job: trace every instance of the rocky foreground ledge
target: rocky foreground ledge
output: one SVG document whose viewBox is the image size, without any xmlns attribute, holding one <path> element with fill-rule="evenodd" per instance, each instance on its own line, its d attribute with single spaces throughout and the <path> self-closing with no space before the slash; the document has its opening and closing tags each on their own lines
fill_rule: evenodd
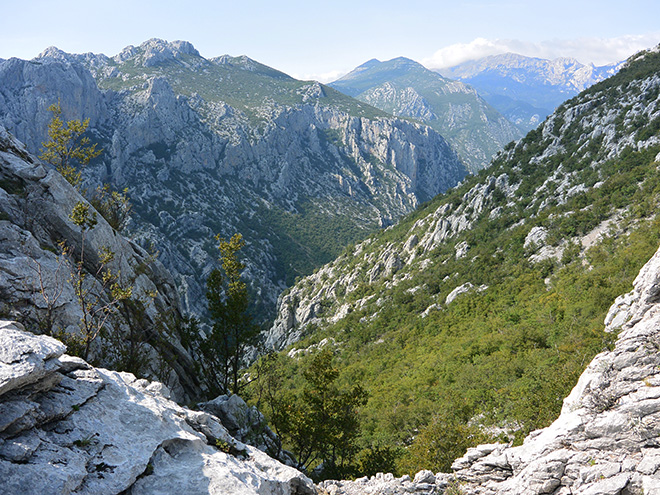
<svg viewBox="0 0 660 495">
<path fill-rule="evenodd" d="M 0 322 L 0 493 L 15 495 L 59 495 L 72 493 L 101 495 L 186 494 L 306 495 L 316 493 L 313 483 L 301 473 L 272 459 L 260 450 L 235 440 L 215 416 L 181 407 L 168 399 L 169 392 L 162 384 L 136 378 L 131 374 L 93 368 L 81 359 L 65 355 L 65 345 L 54 339 L 25 332 L 21 325 L 13 322 Z"/>
<path fill-rule="evenodd" d="M 607 330 L 620 332 L 615 348 L 597 355 L 584 372 L 570 395 L 565 399 L 560 417 L 549 427 L 531 433 L 521 446 L 515 447 L 499 444 L 482 445 L 468 450 L 467 454 L 453 462 L 453 474 L 418 473 L 414 480 L 384 475 L 352 481 L 326 481 L 319 486 L 320 491 L 332 495 L 403 494 L 526 495 L 660 495 L 660 249 L 640 272 L 634 283 L 634 290 L 616 300 L 605 320 Z"/>
</svg>

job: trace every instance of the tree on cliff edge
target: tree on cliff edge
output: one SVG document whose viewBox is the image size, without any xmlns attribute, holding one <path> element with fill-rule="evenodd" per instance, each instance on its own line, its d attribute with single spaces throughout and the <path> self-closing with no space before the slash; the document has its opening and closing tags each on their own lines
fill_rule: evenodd
<svg viewBox="0 0 660 495">
<path fill-rule="evenodd" d="M 83 167 L 91 160 L 99 156 L 103 150 L 96 150 L 96 144 L 90 144 L 90 139 L 84 136 L 89 124 L 89 118 L 83 121 L 77 120 L 70 120 L 65 123 L 61 118 L 62 112 L 59 100 L 58 103 L 50 105 L 47 110 L 53 113 L 52 119 L 48 125 L 48 134 L 49 140 L 43 143 L 42 153 L 39 158 L 55 166 L 58 172 L 69 182 L 78 189 L 82 181 L 81 168 L 76 168 L 76 163 Z"/>
</svg>

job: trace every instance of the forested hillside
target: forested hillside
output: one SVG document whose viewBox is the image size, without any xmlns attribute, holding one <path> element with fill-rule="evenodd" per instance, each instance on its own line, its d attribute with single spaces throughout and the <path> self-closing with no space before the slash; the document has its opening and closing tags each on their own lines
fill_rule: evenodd
<svg viewBox="0 0 660 495">
<path fill-rule="evenodd" d="M 616 76 L 599 83 L 561 106 L 539 128 L 498 155 L 490 167 L 445 195 L 440 195 L 396 225 L 352 247 L 336 260 L 300 281 L 280 299 L 278 318 L 268 338 L 275 348 L 294 347 L 277 359 L 281 391 L 294 386 L 291 399 L 309 387 L 296 371 L 307 369 L 317 347 L 333 351 L 337 387 L 361 384 L 369 399 L 359 410 L 361 429 L 351 445 L 354 465 L 349 469 L 368 471 L 367 463 L 355 465 L 362 458 L 376 459 L 377 470 L 414 471 L 419 468 L 443 470 L 470 445 L 492 438 L 520 440 L 531 430 L 548 425 L 558 414 L 563 400 L 592 356 L 610 345 L 616 335 L 603 332 L 604 314 L 617 296 L 630 290 L 633 278 L 657 248 L 660 238 L 660 220 L 656 216 L 660 190 L 660 101 L 660 53 L 656 50 L 634 56 Z M 268 400 L 254 392 L 263 405 Z M 273 408 L 269 419 L 278 420 Z"/>
</svg>

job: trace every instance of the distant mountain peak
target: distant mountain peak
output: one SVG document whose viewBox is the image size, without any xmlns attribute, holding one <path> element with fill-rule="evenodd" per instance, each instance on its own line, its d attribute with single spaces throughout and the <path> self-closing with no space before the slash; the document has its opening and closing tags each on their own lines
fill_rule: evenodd
<svg viewBox="0 0 660 495">
<path fill-rule="evenodd" d="M 551 60 L 525 56 L 514 53 L 504 53 L 465 62 L 453 67 L 437 70 L 444 76 L 461 81 L 474 86 L 487 101 L 523 129 L 530 130 L 534 128 L 561 103 L 588 87 L 616 73 L 620 67 L 621 63 L 597 67 L 592 64 L 586 65 L 571 57 L 559 57 Z"/>
<path fill-rule="evenodd" d="M 383 62 L 373 59 L 361 65 L 343 77 L 329 84 L 335 89 L 393 115 L 417 119 L 430 125 L 448 140 L 471 171 L 476 171 L 488 164 L 490 158 L 508 142 L 520 136 L 520 131 L 478 96 L 473 88 L 460 82 L 450 81 L 441 75 L 406 57 L 398 57 Z"/>
<path fill-rule="evenodd" d="M 55 46 L 49 46 L 39 54 L 36 58 L 40 59 L 41 58 L 65 58 L 68 54 Z"/>
<path fill-rule="evenodd" d="M 290 76 L 278 70 L 251 59 L 245 55 L 241 55 L 236 57 L 226 54 L 221 56 L 212 58 L 210 60 L 213 64 L 236 68 L 250 72 L 256 73 L 278 79 L 294 80 Z"/>
<path fill-rule="evenodd" d="M 178 40 L 170 42 L 155 37 L 144 42 L 137 47 L 130 45 L 126 47 L 117 55 L 113 59 L 120 64 L 134 58 L 141 65 L 147 67 L 157 65 L 164 62 L 177 59 L 184 55 L 188 55 L 202 57 L 190 42 Z"/>
</svg>

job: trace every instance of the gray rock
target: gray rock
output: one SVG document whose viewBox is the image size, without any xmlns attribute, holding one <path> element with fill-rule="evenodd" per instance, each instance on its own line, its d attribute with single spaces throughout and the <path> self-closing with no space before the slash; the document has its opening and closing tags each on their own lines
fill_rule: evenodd
<svg viewBox="0 0 660 495">
<path fill-rule="evenodd" d="M 18 329 L 18 325 L 12 322 L 0 321 L 0 396 L 15 388 L 21 387 L 37 381 L 48 375 L 59 367 L 58 357 L 64 353 L 66 348 L 61 342 L 49 337 L 37 337 Z"/>
<path fill-rule="evenodd" d="M 62 176 L 53 170 L 47 169 L 26 152 L 22 144 L 0 127 L 0 176 L 4 184 L 0 191 L 0 269 L 0 286 L 3 296 L 0 307 L 6 314 L 16 314 L 26 325 L 42 333 L 64 332 L 78 335 L 82 312 L 70 274 L 81 248 L 82 238 L 80 230 L 68 218 L 77 202 L 88 203 Z M 99 266 L 100 254 L 106 247 L 115 254 L 109 268 L 121 274 L 123 280 L 132 286 L 134 298 L 140 298 L 144 307 L 143 315 L 127 308 L 125 313 L 116 312 L 110 322 L 120 336 L 130 333 L 130 325 L 137 321 L 147 340 L 161 342 L 159 326 L 169 327 L 163 318 L 168 313 L 175 316 L 180 314 L 174 280 L 161 264 L 142 248 L 117 233 L 101 216 L 97 215 L 98 224 L 85 235 L 85 266 L 89 287 L 101 295 L 101 301 L 108 303 L 108 295 L 102 288 Z M 179 343 L 175 333 L 169 329 L 169 343 L 161 350 L 173 365 L 162 368 L 158 362 L 158 351 L 149 345 L 144 346 L 145 373 L 168 381 L 174 395 L 179 399 L 193 398 L 201 394 L 192 359 Z M 94 343 L 90 357 L 100 359 L 109 367 L 117 359 L 110 353 L 104 353 L 102 347 L 112 351 L 115 347 L 99 338 Z M 61 254 L 61 241 L 74 253 L 72 257 Z"/>
<path fill-rule="evenodd" d="M 156 245 L 160 260 L 173 274 L 183 310 L 201 315 L 206 314 L 205 282 L 219 255 L 212 238 L 219 233 L 227 238 L 239 230 L 246 237 L 245 259 L 249 260 L 246 272 L 266 319 L 274 309 L 279 293 L 288 281 L 281 276 L 281 238 L 296 234 L 264 216 L 287 220 L 294 215 L 311 222 L 300 208 L 307 205 L 327 219 L 346 221 L 355 231 L 375 229 L 384 218 L 390 222 L 413 210 L 420 203 L 457 184 L 468 173 L 444 138 L 427 126 L 387 116 L 368 118 L 360 116 L 362 111 L 347 110 L 344 99 L 334 106 L 326 88 L 316 82 L 299 86 L 292 79 L 246 58 L 203 59 L 190 43 L 152 39 L 111 58 L 95 55 L 73 55 L 48 48 L 34 63 L 15 59 L 0 63 L 0 86 L 12 97 L 0 100 L 0 122 L 36 153 L 41 148 L 50 114 L 45 109 L 61 96 L 64 119 L 90 117 L 90 127 L 104 148 L 103 163 L 89 167 L 85 177 L 91 190 L 102 181 L 111 181 L 116 188 L 128 187 L 134 205 L 132 235 L 143 245 Z M 266 84 L 275 88 L 264 101 L 234 102 L 230 96 L 207 91 L 209 84 L 223 84 L 235 77 L 246 78 L 257 87 Z M 190 91 L 181 91 L 181 70 L 194 82 Z M 225 76 L 209 83 L 207 73 L 220 69 Z M 283 91 L 296 103 L 276 101 Z M 122 87 L 121 91 L 101 90 L 99 86 Z M 395 271 L 398 263 L 393 259 L 389 271 Z"/>
<path fill-rule="evenodd" d="M 4 357 L 13 356 L 2 365 L 17 371 L 4 373 L 7 384 L 0 393 L 0 407 L 13 406 L 13 416 L 22 416 L 12 423 L 22 428 L 0 429 L 0 483 L 5 494 L 53 494 L 72 493 L 108 495 L 120 493 L 143 494 L 172 493 L 208 494 L 315 494 L 312 482 L 299 472 L 272 459 L 262 452 L 231 437 L 218 418 L 206 413 L 183 408 L 161 395 L 162 387 L 146 380 L 137 380 L 133 375 L 89 367 L 72 370 L 70 365 L 58 366 L 58 358 L 70 362 L 62 353 L 65 349 L 46 336 L 37 336 L 6 326 L 0 329 L 0 348 Z M 25 372 L 25 363 L 40 360 L 53 362 L 51 367 L 35 366 Z"/>
</svg>

